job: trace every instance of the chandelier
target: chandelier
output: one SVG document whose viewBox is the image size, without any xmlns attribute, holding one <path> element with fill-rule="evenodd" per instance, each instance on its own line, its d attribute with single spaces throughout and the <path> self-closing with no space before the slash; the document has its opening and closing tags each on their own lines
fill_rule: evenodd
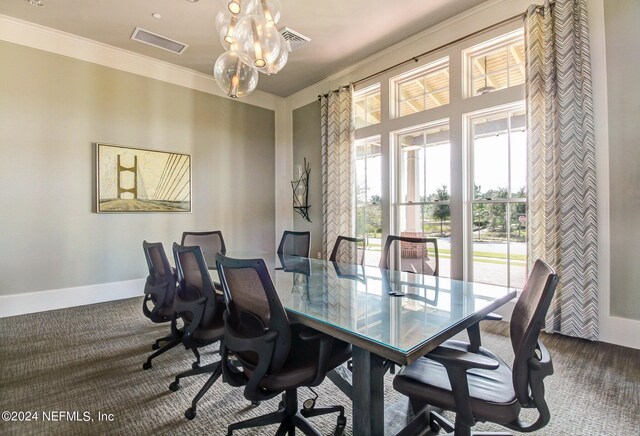
<svg viewBox="0 0 640 436">
<path fill-rule="evenodd" d="M 288 59 L 289 51 L 289 44 L 275 27 L 280 18 L 280 0 L 223 0 L 224 8 L 216 15 L 216 28 L 222 44 L 226 51 L 218 57 L 214 65 L 214 77 L 219 86 L 229 97 L 236 98 L 246 96 L 255 90 L 258 84 L 259 72 L 269 75 L 278 73 L 285 65 Z"/>
</svg>

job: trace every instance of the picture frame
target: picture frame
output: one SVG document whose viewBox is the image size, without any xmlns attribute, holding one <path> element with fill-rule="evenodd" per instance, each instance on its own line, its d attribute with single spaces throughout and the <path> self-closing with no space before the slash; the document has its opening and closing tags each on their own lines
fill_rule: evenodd
<svg viewBox="0 0 640 436">
<path fill-rule="evenodd" d="M 187 213 L 192 210 L 191 180 L 191 155 L 182 153 L 168 152 L 103 143 L 96 143 L 96 213 L 166 212 Z"/>
</svg>

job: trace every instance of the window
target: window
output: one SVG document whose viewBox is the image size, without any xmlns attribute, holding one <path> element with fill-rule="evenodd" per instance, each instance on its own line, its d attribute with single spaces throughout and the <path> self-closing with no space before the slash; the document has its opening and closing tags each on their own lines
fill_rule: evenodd
<svg viewBox="0 0 640 436">
<path fill-rule="evenodd" d="M 355 127 L 356 129 L 379 123 L 381 118 L 380 89 L 380 83 L 377 84 L 354 93 L 354 109 Z"/>
<path fill-rule="evenodd" d="M 526 122 L 525 111 L 521 106 L 510 110 L 502 109 L 469 116 L 471 170 L 473 185 L 472 191 L 473 275 L 475 280 L 483 282 L 516 287 L 523 287 L 526 280 L 526 225 L 527 215 L 526 192 L 527 183 L 526 172 Z"/>
<path fill-rule="evenodd" d="M 395 117 L 401 117 L 420 112 L 449 103 L 449 73 L 448 58 L 444 58 L 420 68 L 392 79 L 392 86 L 395 92 L 395 99 L 396 103 L 395 112 Z"/>
<path fill-rule="evenodd" d="M 527 214 L 526 193 L 526 142 L 524 96 L 524 50 L 522 24 L 515 21 L 443 48 L 414 62 L 405 64 L 395 71 L 383 73 L 356 93 L 356 170 L 358 182 L 357 226 L 358 234 L 367 238 L 366 264 L 376 265 L 379 259 L 381 242 L 389 235 L 437 237 L 440 254 L 440 275 L 472 281 L 521 287 L 527 274 L 526 231 Z M 370 108 L 375 108 L 375 125 L 367 114 Z M 375 95 L 375 104 L 368 105 L 366 95 Z"/>
<path fill-rule="evenodd" d="M 440 275 L 450 276 L 449 262 L 451 250 L 449 240 L 451 235 L 450 216 L 450 159 L 449 122 L 445 120 L 407 131 L 395 133 L 395 140 L 398 165 L 397 176 L 398 198 L 397 207 L 397 228 L 401 236 L 418 237 L 434 237 L 438 239 L 438 248 L 440 260 Z"/>
<path fill-rule="evenodd" d="M 382 213 L 381 198 L 382 188 L 381 167 L 382 163 L 381 154 L 380 137 L 370 137 L 355 142 L 356 186 L 356 235 L 365 239 L 365 264 L 375 266 L 379 264 L 381 249 L 382 221 Z"/>
<path fill-rule="evenodd" d="M 464 52 L 468 83 L 466 96 L 470 97 L 510 87 L 524 83 L 525 75 L 524 39 L 522 29 L 476 46 Z"/>
</svg>

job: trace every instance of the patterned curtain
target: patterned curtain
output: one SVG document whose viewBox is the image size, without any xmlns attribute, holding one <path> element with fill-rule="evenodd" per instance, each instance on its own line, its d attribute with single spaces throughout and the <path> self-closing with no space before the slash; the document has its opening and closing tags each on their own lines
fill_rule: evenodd
<svg viewBox="0 0 640 436">
<path fill-rule="evenodd" d="M 322 97 L 321 104 L 322 174 L 323 228 L 323 257 L 327 260 L 338 235 L 353 236 L 354 228 L 354 219 L 353 208 L 355 185 L 353 146 L 354 136 L 354 124 L 352 118 L 352 106 L 353 88 L 351 86 L 330 93 Z"/>
<path fill-rule="evenodd" d="M 554 266 L 561 278 L 548 314 L 545 327 L 547 331 L 594 340 L 598 338 L 596 171 L 590 57 L 587 21 L 586 0 L 546 0 L 543 6 L 532 5 L 527 11 L 525 21 L 527 78 L 526 85 L 529 167 L 528 175 L 529 227 L 529 261 L 541 258 Z"/>
</svg>

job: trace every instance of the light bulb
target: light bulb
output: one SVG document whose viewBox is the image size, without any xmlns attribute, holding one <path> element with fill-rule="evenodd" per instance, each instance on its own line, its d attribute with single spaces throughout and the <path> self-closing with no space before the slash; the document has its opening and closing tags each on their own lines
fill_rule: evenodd
<svg viewBox="0 0 640 436">
<path fill-rule="evenodd" d="M 253 46 L 254 52 L 254 65 L 259 68 L 265 67 L 266 62 L 263 56 L 262 48 L 261 43 L 262 45 L 262 32 L 258 28 L 255 21 L 251 21 L 254 42 Z"/>
<path fill-rule="evenodd" d="M 268 75 L 276 74 L 283 69 L 286 64 L 288 60 L 289 51 L 289 44 L 284 37 L 280 34 L 281 42 L 281 49 L 279 54 L 277 58 L 271 62 L 267 63 L 264 67 L 260 68 L 259 67 L 259 71 Z"/>
<path fill-rule="evenodd" d="M 234 14 L 238 14 L 241 12 L 241 8 L 240 1 L 238 0 L 232 0 L 228 3 L 227 7 L 230 13 Z"/>
<path fill-rule="evenodd" d="M 232 15 L 226 11 L 218 11 L 216 18 L 216 27 L 221 43 L 226 50 L 234 49 L 234 44 L 236 43 L 235 34 L 236 25 L 239 20 L 237 16 Z"/>
<path fill-rule="evenodd" d="M 235 36 L 237 43 L 238 54 L 246 64 L 262 68 L 268 64 L 274 62 L 278 57 L 282 48 L 280 34 L 274 26 L 269 26 L 263 17 L 256 15 L 251 15 L 241 18 L 236 27 Z"/>
<path fill-rule="evenodd" d="M 246 96 L 255 90 L 257 86 L 259 75 L 258 71 L 243 62 L 236 52 L 226 52 L 219 56 L 214 65 L 214 77 L 220 88 L 226 92 L 229 97 L 236 98 Z"/>
<path fill-rule="evenodd" d="M 279 22 L 281 14 L 281 9 L 280 0 L 252 0 L 246 5 L 247 14 L 255 14 L 264 17 L 268 25 L 273 26 Z"/>
</svg>

